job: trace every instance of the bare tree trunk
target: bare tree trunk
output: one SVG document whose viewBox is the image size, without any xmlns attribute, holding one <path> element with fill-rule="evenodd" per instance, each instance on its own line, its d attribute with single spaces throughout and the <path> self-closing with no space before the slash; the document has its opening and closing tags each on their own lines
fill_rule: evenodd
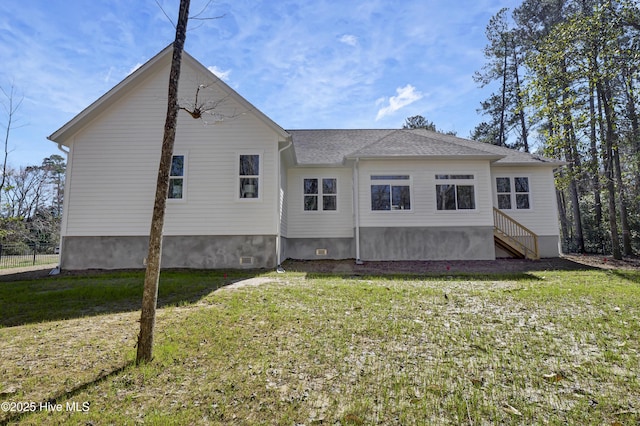
<svg viewBox="0 0 640 426">
<path fill-rule="evenodd" d="M 506 137 L 505 124 L 506 106 L 507 74 L 508 60 L 507 62 L 508 51 L 508 47 L 507 40 L 503 34 L 504 44 L 504 61 L 502 73 L 503 73 L 502 90 L 501 108 L 499 138 L 499 146 L 506 146 Z"/>
<path fill-rule="evenodd" d="M 597 135 L 596 125 L 597 121 L 594 96 L 595 96 L 595 86 L 590 82 L 590 96 L 589 100 L 590 116 L 590 156 L 591 154 L 590 167 L 591 177 L 593 186 L 595 214 L 596 230 L 597 246 L 601 248 L 602 242 L 602 220 L 603 216 L 602 209 L 599 158 L 598 158 Z"/>
<path fill-rule="evenodd" d="M 162 236 L 171 161 L 175 139 L 177 119 L 179 109 L 178 100 L 178 89 L 181 67 L 182 54 L 186 37 L 190 0 L 181 0 L 174 44 L 168 90 L 168 103 L 157 183 L 154 207 L 151 225 L 142 303 L 142 309 L 136 361 L 136 364 L 151 361 L 154 331 L 161 257 L 162 251 Z"/>
<path fill-rule="evenodd" d="M 518 69 L 519 65 L 516 48 L 513 48 L 514 71 L 515 85 L 516 83 L 515 91 L 517 106 L 517 114 L 520 122 L 521 130 L 521 136 L 523 144 L 524 151 L 528 153 L 529 151 L 528 135 L 529 129 L 528 131 L 525 115 L 524 103 L 522 99 L 521 88 L 521 84 Z"/>
<path fill-rule="evenodd" d="M 582 221 L 579 200 L 578 186 L 576 180 L 574 167 L 567 152 L 567 158 L 570 177 L 569 190 L 571 199 L 572 211 L 575 227 L 575 232 L 574 241 L 579 253 L 585 253 L 584 237 L 582 225 Z"/>
<path fill-rule="evenodd" d="M 632 74 L 629 69 L 625 66 L 625 76 L 624 76 L 627 101 L 627 114 L 629 118 L 631 126 L 631 135 L 630 146 L 634 155 L 632 158 L 635 158 L 635 187 L 632 192 L 635 196 L 636 202 L 632 209 L 636 208 L 636 211 L 640 211 L 640 124 L 636 106 L 636 100 L 634 83 Z"/>
<path fill-rule="evenodd" d="M 613 127 L 613 119 L 608 94 L 603 87 L 602 82 L 597 82 L 597 88 L 603 109 L 606 122 L 605 143 L 605 158 L 604 162 L 606 185 L 608 196 L 608 206 L 609 220 L 612 248 L 612 254 L 615 259 L 622 259 L 622 254 L 620 250 L 620 243 L 618 234 L 616 212 L 616 198 L 613 171 L 613 141 L 615 137 Z"/>
<path fill-rule="evenodd" d="M 622 234 L 623 255 L 628 256 L 632 255 L 631 236 L 628 220 L 627 204 L 626 199 L 622 177 L 622 173 L 619 152 L 619 148 L 615 147 L 613 150 L 614 170 L 617 188 L 618 188 L 618 194 L 620 214 L 620 223 Z"/>
<path fill-rule="evenodd" d="M 580 207 L 580 196 L 578 186 L 578 181 L 581 168 L 581 161 L 576 148 L 577 140 L 572 120 L 571 112 L 567 106 L 566 93 L 563 96 L 563 129 L 565 158 L 568 163 L 569 175 L 570 181 L 569 186 L 572 208 L 573 217 L 575 224 L 575 243 L 579 253 L 585 253 L 584 235 Z"/>
<path fill-rule="evenodd" d="M 569 226 L 570 226 L 566 211 L 566 204 L 564 194 L 561 190 L 556 189 L 556 193 L 558 208 L 559 215 L 562 235 L 564 241 L 570 241 Z M 567 251 L 571 252 L 571 249 L 567 244 Z"/>
</svg>

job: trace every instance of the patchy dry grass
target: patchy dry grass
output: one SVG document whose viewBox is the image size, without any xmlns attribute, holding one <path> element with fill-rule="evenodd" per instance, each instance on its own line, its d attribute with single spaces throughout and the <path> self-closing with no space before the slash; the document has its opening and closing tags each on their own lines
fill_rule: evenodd
<svg viewBox="0 0 640 426">
<path fill-rule="evenodd" d="M 356 277 L 297 273 L 261 275 L 261 285 L 212 291 L 197 302 L 178 303 L 159 310 L 154 362 L 138 368 L 131 365 L 138 326 L 138 312 L 117 312 L 89 317 L 0 328 L 0 402 L 43 401 L 53 398 L 62 405 L 62 412 L 42 411 L 18 418 L 28 424 L 68 423 L 77 424 L 436 424 L 635 424 L 640 420 L 639 345 L 640 319 L 640 274 L 636 271 L 573 271 L 504 275 L 432 277 Z M 191 281 L 185 271 L 184 283 L 220 282 L 223 278 L 214 274 Z M 86 412 L 67 411 L 66 403 L 91 403 Z M 0 412 L 0 419 L 9 420 L 11 413 Z"/>
</svg>

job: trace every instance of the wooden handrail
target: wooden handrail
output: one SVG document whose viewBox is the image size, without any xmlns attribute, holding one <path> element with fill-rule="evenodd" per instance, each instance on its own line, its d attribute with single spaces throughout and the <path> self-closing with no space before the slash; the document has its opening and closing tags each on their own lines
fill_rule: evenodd
<svg viewBox="0 0 640 426">
<path fill-rule="evenodd" d="M 494 231 L 498 237 L 523 254 L 525 258 L 532 259 L 539 259 L 538 238 L 536 234 L 506 214 L 494 207 Z"/>
</svg>

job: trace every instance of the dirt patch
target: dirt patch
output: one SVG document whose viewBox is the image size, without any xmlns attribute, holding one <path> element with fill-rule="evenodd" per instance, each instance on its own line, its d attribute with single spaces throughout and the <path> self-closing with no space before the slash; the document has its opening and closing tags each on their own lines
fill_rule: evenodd
<svg viewBox="0 0 640 426">
<path fill-rule="evenodd" d="M 218 291 L 223 290 L 234 290 L 247 287 L 252 287 L 270 283 L 276 283 L 280 281 L 267 277 L 257 277 L 248 279 L 238 281 L 234 283 L 220 288 Z"/>
<path fill-rule="evenodd" d="M 352 260 L 286 261 L 283 266 L 285 270 L 293 272 L 309 272 L 365 275 L 415 273 L 521 273 L 533 271 L 558 270 L 618 269 L 640 270 L 640 258 L 627 258 L 623 260 L 613 260 L 604 256 L 591 256 L 565 255 L 558 258 L 541 259 L 536 261 L 520 259 L 500 259 L 488 261 L 371 261 L 358 265 Z"/>
</svg>

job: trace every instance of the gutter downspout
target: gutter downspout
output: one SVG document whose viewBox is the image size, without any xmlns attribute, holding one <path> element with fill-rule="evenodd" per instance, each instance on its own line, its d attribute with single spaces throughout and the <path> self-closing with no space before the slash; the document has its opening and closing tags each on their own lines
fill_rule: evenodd
<svg viewBox="0 0 640 426">
<path fill-rule="evenodd" d="M 276 256 L 277 264 L 276 271 L 279 273 L 284 273 L 285 271 L 281 266 L 282 257 L 281 252 L 281 229 L 282 211 L 283 191 L 281 187 L 281 172 L 282 174 L 281 165 L 281 158 L 282 152 L 292 146 L 292 141 L 293 140 L 289 139 L 288 144 L 284 147 L 278 150 L 277 167 L 277 179 L 278 183 L 277 188 L 277 201 L 278 211 L 276 227 Z"/>
<path fill-rule="evenodd" d="M 57 146 L 59 150 L 66 154 L 69 154 L 69 151 L 64 149 L 65 148 L 63 148 L 61 143 L 58 143 Z"/>
<path fill-rule="evenodd" d="M 353 194 L 354 204 L 355 226 L 355 234 L 356 254 L 356 258 L 355 263 L 359 265 L 364 264 L 360 258 L 360 226 L 359 203 L 359 158 L 356 157 L 353 172 Z"/>
<path fill-rule="evenodd" d="M 62 249 L 63 242 L 62 233 L 62 229 L 60 229 L 60 238 L 58 246 L 58 265 L 54 269 L 50 271 L 49 275 L 56 275 L 60 274 L 61 270 L 61 263 L 63 250 Z M 66 157 L 68 164 L 68 156 L 70 151 L 64 149 L 61 143 L 57 143 L 57 147 L 60 151 L 64 153 Z M 63 209 L 63 217 L 67 218 L 66 217 L 66 213 Z M 61 218 L 60 228 L 62 228 L 62 220 Z M 65 173 L 65 184 L 66 180 L 67 173 Z"/>
</svg>

